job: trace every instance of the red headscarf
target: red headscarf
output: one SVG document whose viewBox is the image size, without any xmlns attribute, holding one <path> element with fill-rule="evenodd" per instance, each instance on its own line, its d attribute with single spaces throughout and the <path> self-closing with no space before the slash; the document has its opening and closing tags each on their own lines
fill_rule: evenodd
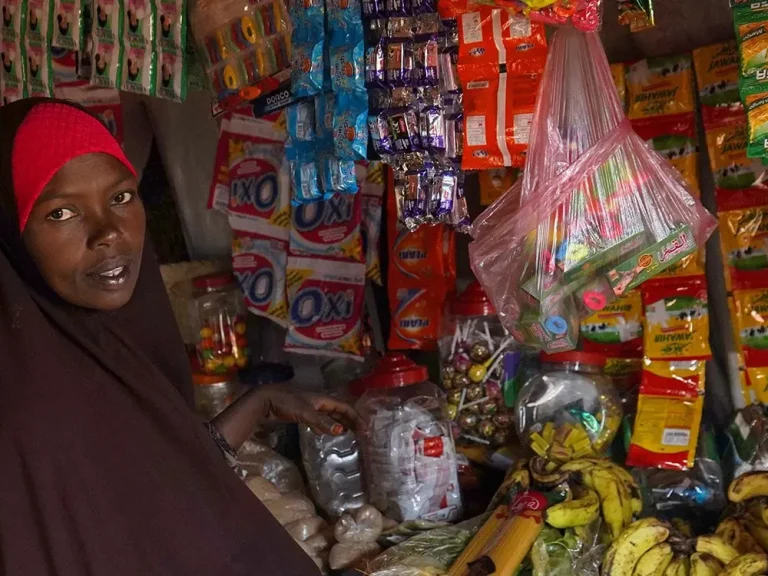
<svg viewBox="0 0 768 576">
<path fill-rule="evenodd" d="M 72 159 L 88 154 L 99 153 L 111 155 L 122 163 L 136 176 L 136 172 L 125 156 L 120 146 L 105 126 L 94 117 L 80 109 L 63 103 L 41 103 L 32 108 L 18 129 L 13 143 L 12 158 L 12 176 L 20 228 L 23 232 L 35 202 L 45 187 L 59 170 Z"/>
</svg>

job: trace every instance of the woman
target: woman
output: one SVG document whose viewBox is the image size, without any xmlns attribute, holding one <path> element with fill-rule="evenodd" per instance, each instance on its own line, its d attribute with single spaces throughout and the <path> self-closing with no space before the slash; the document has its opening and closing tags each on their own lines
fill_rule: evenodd
<svg viewBox="0 0 768 576">
<path fill-rule="evenodd" d="M 207 427 L 192 412 L 192 389 L 188 363 L 151 250 L 145 242 L 145 214 L 137 192 L 136 173 L 107 129 L 87 113 L 70 104 L 49 100 L 25 100 L 0 108 L 0 573 L 9 576 L 140 576 L 153 575 L 188 576 L 298 576 L 318 573 L 315 566 L 228 466 L 221 454 L 239 446 L 258 424 L 271 420 L 297 420 L 327 432 L 339 433 L 355 415 L 352 408 L 324 397 L 291 395 L 273 387 L 250 392 Z"/>
</svg>

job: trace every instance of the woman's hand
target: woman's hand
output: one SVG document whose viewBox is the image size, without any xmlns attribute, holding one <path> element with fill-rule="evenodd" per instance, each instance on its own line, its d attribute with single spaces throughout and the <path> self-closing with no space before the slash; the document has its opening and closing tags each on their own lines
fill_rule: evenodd
<svg viewBox="0 0 768 576">
<path fill-rule="evenodd" d="M 294 422 L 307 425 L 317 432 L 336 435 L 340 435 L 349 429 L 360 428 L 361 423 L 358 415 L 350 405 L 325 395 L 288 389 L 285 385 L 270 385 L 253 389 L 240 398 L 215 418 L 212 423 L 233 449 L 237 450 L 254 432 L 258 427 L 275 422 Z"/>
<path fill-rule="evenodd" d="M 341 435 L 347 430 L 358 428 L 360 424 L 357 412 L 349 405 L 327 395 L 289 390 L 280 385 L 262 387 L 259 391 L 262 395 L 262 399 L 264 403 L 263 422 L 294 422 L 308 426 L 316 432 L 324 434 Z"/>
</svg>

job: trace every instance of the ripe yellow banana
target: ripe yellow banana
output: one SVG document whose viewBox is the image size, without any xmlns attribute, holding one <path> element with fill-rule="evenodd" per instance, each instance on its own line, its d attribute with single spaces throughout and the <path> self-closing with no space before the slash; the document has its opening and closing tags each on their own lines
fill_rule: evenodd
<svg viewBox="0 0 768 576">
<path fill-rule="evenodd" d="M 724 576 L 755 576 L 763 574 L 768 570 L 768 557 L 764 554 L 745 554 L 735 559 L 727 565 L 723 573 Z"/>
<path fill-rule="evenodd" d="M 684 556 L 675 556 L 665 571 L 663 576 L 689 576 L 690 572 L 690 561 L 688 557 Z"/>
<path fill-rule="evenodd" d="M 692 529 L 690 523 L 685 520 L 681 518 L 671 518 L 671 523 L 677 532 L 683 536 L 689 538 L 693 538 Z"/>
<path fill-rule="evenodd" d="M 744 518 L 744 524 L 748 532 L 755 540 L 761 548 L 764 551 L 768 552 L 768 527 L 756 521 L 750 517 Z"/>
<path fill-rule="evenodd" d="M 642 528 L 662 526 L 671 531 L 671 526 L 665 522 L 654 517 L 649 517 L 637 521 L 626 527 L 619 537 L 611 542 L 607 543 L 609 547 L 603 559 L 603 564 L 604 574 L 608 574 L 608 569 L 612 564 L 617 549 L 628 541 L 629 537 Z M 606 531 L 601 530 L 602 534 Z M 604 541 L 600 543 L 606 544 Z"/>
<path fill-rule="evenodd" d="M 763 497 L 750 500 L 747 504 L 747 511 L 753 518 L 763 524 L 768 525 L 768 505 Z"/>
<path fill-rule="evenodd" d="M 729 517 L 722 521 L 718 526 L 714 534 L 720 537 L 727 543 L 734 547 L 740 554 L 755 553 L 760 553 L 763 551 L 749 532 L 744 524 L 739 518 L 733 517 Z"/>
<path fill-rule="evenodd" d="M 545 514 L 545 519 L 548 524 L 556 528 L 563 529 L 578 526 L 583 526 L 595 521 L 599 517 L 600 511 L 600 504 L 598 494 L 589 488 L 577 485 L 573 489 L 574 499 L 554 505 L 547 510 Z"/>
<path fill-rule="evenodd" d="M 764 496 L 768 496 L 768 472 L 756 472 L 743 475 L 733 480 L 728 489 L 728 497 L 731 502 L 738 503 L 753 498 Z"/>
<path fill-rule="evenodd" d="M 642 512 L 643 504 L 639 488 L 636 481 L 628 471 L 612 461 L 607 459 L 587 458 L 586 461 L 593 464 L 598 467 L 611 471 L 623 484 L 629 493 L 632 512 L 634 514 L 639 514 Z"/>
<path fill-rule="evenodd" d="M 691 555 L 690 559 L 691 563 L 691 576 L 718 576 L 723 570 L 723 566 L 713 557 L 707 554 L 699 553 L 698 552 Z"/>
<path fill-rule="evenodd" d="M 669 536 L 669 528 L 663 524 L 646 526 L 634 529 L 625 538 L 619 538 L 614 544 L 615 548 L 612 554 L 607 554 L 603 569 L 606 576 L 632 576 L 636 565 L 642 556 L 652 548 L 661 543 Z"/>
<path fill-rule="evenodd" d="M 713 556 L 722 563 L 727 566 L 732 561 L 739 556 L 739 552 L 734 548 L 718 536 L 712 535 L 705 535 L 696 539 L 696 552 L 709 554 Z"/>
<path fill-rule="evenodd" d="M 672 548 L 668 543 L 664 542 L 653 547 L 642 556 L 636 564 L 633 572 L 633 576 L 662 576 L 673 559 L 674 555 Z"/>
<path fill-rule="evenodd" d="M 624 509 L 619 491 L 618 482 L 614 477 L 595 467 L 582 471 L 582 476 L 584 484 L 589 488 L 597 492 L 600 500 L 602 515 L 608 527 L 613 538 L 617 538 L 621 533 L 625 525 L 624 518 Z"/>
</svg>

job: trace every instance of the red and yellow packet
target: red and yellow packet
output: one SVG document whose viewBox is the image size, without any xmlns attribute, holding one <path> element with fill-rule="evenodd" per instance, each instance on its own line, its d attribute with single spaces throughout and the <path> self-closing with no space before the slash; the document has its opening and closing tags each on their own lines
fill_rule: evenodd
<svg viewBox="0 0 768 576">
<path fill-rule="evenodd" d="M 695 112 L 693 89 L 693 77 L 691 57 L 687 55 L 646 59 L 636 62 L 629 66 L 627 73 L 628 99 L 628 116 L 632 121 L 658 116 L 681 114 L 689 114 Z"/>
<path fill-rule="evenodd" d="M 626 462 L 626 466 L 684 470 L 693 467 L 703 410 L 705 387 L 705 362 L 700 360 L 670 362 L 645 360 L 636 415 Z"/>
<path fill-rule="evenodd" d="M 711 358 L 711 351 L 709 343 L 709 321 L 706 278 L 702 276 L 649 280 L 641 286 L 644 309 L 644 356 L 652 360 L 702 360 Z"/>
<path fill-rule="evenodd" d="M 721 195 L 717 197 L 720 238 L 726 270 L 726 283 L 729 290 L 741 278 L 748 278 L 756 273 L 768 272 L 768 197 L 764 190 L 753 188 Z"/>
<path fill-rule="evenodd" d="M 698 48 L 693 51 L 693 59 L 702 111 L 702 118 L 706 130 L 719 123 L 719 116 L 735 108 L 741 108 L 739 89 L 739 59 L 737 45 L 735 39 L 725 42 Z M 743 119 L 744 114 L 742 109 L 741 114 Z"/>
<path fill-rule="evenodd" d="M 741 350 L 745 366 L 748 387 L 754 394 L 757 400 L 763 404 L 768 403 L 768 273 L 757 273 L 748 278 L 742 277 L 734 281 L 733 302 L 735 309 L 734 320 L 737 326 L 737 344 Z"/>
<path fill-rule="evenodd" d="M 696 117 L 692 112 L 676 115 L 646 118 L 631 122 L 635 132 L 653 148 L 659 155 L 670 163 L 680 174 L 692 195 L 696 198 L 700 197 L 699 170 L 699 142 L 696 124 Z"/>
<path fill-rule="evenodd" d="M 581 322 L 580 328 L 582 348 L 585 352 L 600 354 L 608 358 L 641 358 L 643 347 L 643 310 L 641 294 L 639 290 L 631 290 Z"/>
</svg>

